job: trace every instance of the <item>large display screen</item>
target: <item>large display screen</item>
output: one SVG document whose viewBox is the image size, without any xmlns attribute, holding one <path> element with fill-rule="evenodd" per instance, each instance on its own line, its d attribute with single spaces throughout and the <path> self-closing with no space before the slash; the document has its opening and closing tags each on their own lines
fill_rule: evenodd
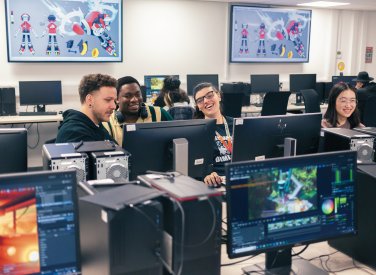
<svg viewBox="0 0 376 275">
<path fill-rule="evenodd" d="M 310 36 L 311 20 L 311 10 L 305 10 L 256 7 L 249 6 L 233 5 L 231 9 L 230 44 L 230 62 L 309 62 L 309 56 Z"/>
<path fill-rule="evenodd" d="M 68 1 L 48 0 L 6 0 L 6 16 L 8 55 L 8 62 L 26 62 L 31 61 L 46 62 L 67 61 L 118 62 L 122 61 L 122 0 L 103 0 L 99 1 L 89 0 L 72 0 Z"/>
</svg>

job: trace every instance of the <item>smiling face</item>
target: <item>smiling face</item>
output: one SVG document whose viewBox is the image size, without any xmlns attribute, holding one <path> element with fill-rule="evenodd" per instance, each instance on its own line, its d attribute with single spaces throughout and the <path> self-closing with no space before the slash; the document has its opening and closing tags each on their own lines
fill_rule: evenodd
<svg viewBox="0 0 376 275">
<path fill-rule="evenodd" d="M 138 116 L 140 108 L 143 101 L 141 90 L 138 84 L 136 83 L 132 83 L 130 84 L 126 84 L 122 86 L 119 92 L 118 99 L 119 105 L 119 109 L 125 117 L 126 116 Z"/>
<path fill-rule="evenodd" d="M 339 94 L 336 100 L 336 109 L 338 121 L 344 120 L 350 117 L 354 111 L 356 107 L 357 102 L 356 100 L 356 96 L 355 92 L 349 89 L 345 90 Z"/>
<path fill-rule="evenodd" d="M 204 114 L 205 118 L 217 118 L 221 116 L 220 106 L 221 98 L 219 93 L 212 87 L 205 87 L 197 92 L 194 99 L 199 110 Z"/>
</svg>

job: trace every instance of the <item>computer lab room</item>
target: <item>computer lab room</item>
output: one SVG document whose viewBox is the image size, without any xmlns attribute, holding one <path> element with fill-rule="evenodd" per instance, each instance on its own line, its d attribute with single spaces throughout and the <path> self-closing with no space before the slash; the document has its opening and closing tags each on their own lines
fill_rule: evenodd
<svg viewBox="0 0 376 275">
<path fill-rule="evenodd" d="M 376 63 L 373 58 L 376 41 L 373 28 L 376 24 L 376 3 L 372 0 L 340 0 L 322 1 L 300 0 L 176 0 L 5 0 L 0 2 L 0 166 L 0 274 L 171 275 L 296 274 L 376 274 L 376 208 L 374 204 L 376 192 Z"/>
</svg>

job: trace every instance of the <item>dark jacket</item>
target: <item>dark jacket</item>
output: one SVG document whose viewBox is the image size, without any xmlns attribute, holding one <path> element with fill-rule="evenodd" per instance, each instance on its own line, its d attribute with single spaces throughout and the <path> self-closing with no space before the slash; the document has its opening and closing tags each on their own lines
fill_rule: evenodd
<svg viewBox="0 0 376 275">
<path fill-rule="evenodd" d="M 368 83 L 368 85 L 362 88 L 358 89 L 357 94 L 358 104 L 357 106 L 360 112 L 361 121 L 363 124 L 364 120 L 364 111 L 366 102 L 371 98 L 371 97 L 376 96 L 376 83 L 372 82 L 370 83 Z"/>
<path fill-rule="evenodd" d="M 71 142 L 90 141 L 94 141 L 113 140 L 107 131 L 100 122 L 99 126 L 95 125 L 92 120 L 83 113 L 75 110 L 70 109 L 63 112 L 63 121 L 59 127 L 57 137 L 55 142 L 58 143 Z"/>
</svg>

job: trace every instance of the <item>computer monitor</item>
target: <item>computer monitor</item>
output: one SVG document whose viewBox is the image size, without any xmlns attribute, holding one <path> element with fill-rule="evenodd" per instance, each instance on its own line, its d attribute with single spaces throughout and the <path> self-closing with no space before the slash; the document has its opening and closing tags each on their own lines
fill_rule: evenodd
<svg viewBox="0 0 376 275">
<path fill-rule="evenodd" d="M 26 172 L 28 164 L 27 157 L 28 159 L 27 136 L 27 130 L 24 128 L 1 128 L 0 131 L 0 173 L 5 173 Z"/>
<path fill-rule="evenodd" d="M 170 75 L 145 75 L 144 78 L 144 84 L 145 88 L 146 100 L 149 101 L 152 97 L 156 98 L 159 94 L 162 88 L 164 83 L 164 79 Z M 173 77 L 179 79 L 179 75 L 173 75 Z"/>
<path fill-rule="evenodd" d="M 227 217 L 227 252 L 230 258 L 242 257 L 266 252 L 266 269 L 286 267 L 289 271 L 291 267 L 291 247 L 299 245 L 313 243 L 347 235 L 355 235 L 357 231 L 356 215 L 357 211 L 356 206 L 355 179 L 357 168 L 356 152 L 348 150 L 331 153 L 326 153 L 266 160 L 230 163 L 225 166 L 226 175 Z M 264 274 L 322 274 L 315 272 L 308 272 L 309 262 L 302 262 L 295 258 L 292 263 L 295 272 L 291 273 L 276 272 Z M 259 273 L 263 267 L 254 267 L 242 269 L 249 272 L 254 268 Z"/>
<path fill-rule="evenodd" d="M 332 76 L 332 84 L 333 86 L 338 83 L 340 82 L 344 82 L 349 84 L 355 87 L 357 82 L 352 80 L 357 78 L 357 76 Z"/>
<path fill-rule="evenodd" d="M 278 92 L 279 90 L 279 75 L 277 74 L 264 74 L 256 75 L 252 74 L 251 76 L 250 74 L 251 88 L 251 93 L 254 94 L 272 92 Z"/>
<path fill-rule="evenodd" d="M 201 83 L 206 82 L 211 83 L 218 89 L 219 89 L 219 85 L 218 74 L 188 74 L 187 77 L 187 94 L 191 96 L 193 96 L 193 90 L 195 86 Z"/>
<path fill-rule="evenodd" d="M 21 106 L 33 105 L 37 106 L 37 112 L 45 112 L 45 105 L 55 105 L 62 104 L 62 90 L 61 81 L 19 81 L 19 98 Z"/>
<path fill-rule="evenodd" d="M 80 274 L 80 260 L 78 214 L 76 188 L 76 173 L 72 171 L 46 171 L 42 172 L 9 174 L 0 175 L 0 274 Z"/>
<path fill-rule="evenodd" d="M 302 96 L 300 92 L 302 90 L 308 89 L 312 89 L 316 90 L 316 74 L 290 74 L 289 77 L 290 90 L 292 93 L 296 93 L 296 103 L 302 103 Z"/>
<path fill-rule="evenodd" d="M 296 149 L 296 154 L 300 155 L 304 154 L 317 153 L 319 144 L 322 113 L 307 113 L 306 114 L 267 116 L 256 117 L 236 118 L 234 122 L 233 133 L 233 151 L 232 162 L 269 158 L 282 157 L 284 154 L 284 142 L 285 138 L 293 138 L 297 140 Z"/>
<path fill-rule="evenodd" d="M 201 178 L 206 175 L 208 167 L 213 161 L 213 144 L 215 133 L 216 120 L 206 119 L 198 119 L 196 120 L 185 120 L 148 123 L 130 124 L 124 126 L 123 147 L 131 154 L 130 159 L 130 177 L 133 181 L 139 175 L 145 174 L 147 170 L 151 170 L 164 172 L 173 170 L 173 163 L 177 163 L 183 166 L 183 169 L 188 170 L 188 176 L 195 178 Z M 178 149 L 183 149 L 183 152 L 173 153 L 173 140 L 184 138 L 188 140 L 188 149 L 185 144 L 178 144 Z"/>
</svg>

